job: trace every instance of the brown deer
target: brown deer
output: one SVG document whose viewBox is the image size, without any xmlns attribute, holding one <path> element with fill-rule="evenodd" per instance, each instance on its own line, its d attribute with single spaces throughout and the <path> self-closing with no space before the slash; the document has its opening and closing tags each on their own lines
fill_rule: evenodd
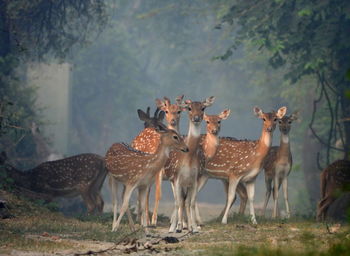
<svg viewBox="0 0 350 256">
<path fill-rule="evenodd" d="M 107 171 L 103 157 L 95 154 L 82 154 L 54 161 L 45 162 L 34 168 L 26 171 L 19 171 L 10 164 L 6 164 L 6 169 L 10 177 L 12 177 L 16 185 L 37 193 L 46 194 L 49 198 L 62 197 L 74 197 L 80 195 L 84 201 L 87 207 L 89 213 L 93 213 L 96 209 L 101 214 L 103 210 L 104 202 L 100 194 L 101 189 L 107 173 Z"/>
<path fill-rule="evenodd" d="M 254 107 L 254 111 L 255 115 L 263 120 L 263 126 L 261 135 L 259 140 L 255 141 L 243 140 L 237 140 L 221 138 L 216 155 L 206 164 L 205 171 L 211 177 L 228 181 L 228 196 L 224 215 L 221 222 L 226 225 L 229 210 L 235 197 L 237 185 L 241 182 L 246 189 L 250 208 L 251 221 L 254 224 L 258 223 L 256 221 L 253 201 L 254 197 L 255 184 L 255 180 L 262 167 L 262 163 L 268 152 L 271 146 L 272 140 L 272 136 L 278 118 L 282 118 L 286 112 L 286 107 L 281 107 L 277 112 L 264 113 L 259 107 Z"/>
<path fill-rule="evenodd" d="M 144 115 L 140 109 L 139 112 L 139 118 L 145 121 L 145 129 L 134 139 L 132 143 L 132 147 L 138 150 L 148 153 L 155 153 L 158 147 L 160 141 L 160 137 L 158 133 L 154 129 L 155 125 L 157 124 L 154 119 L 155 118 L 151 119 L 149 115 Z M 159 113 L 164 113 L 168 124 L 168 129 L 172 129 L 179 132 L 180 115 L 183 109 L 181 107 L 184 95 L 176 97 L 176 104 L 171 104 L 170 98 L 164 97 L 164 100 L 156 99 L 156 104 L 158 109 L 163 110 Z M 161 187 L 163 176 L 163 170 L 160 170 L 160 172 L 156 174 L 155 181 L 156 181 L 155 198 L 155 203 L 152 218 L 152 225 L 157 225 L 157 212 L 159 204 L 161 197 Z M 146 209 L 147 223 L 149 220 L 148 216 L 149 202 L 149 197 L 150 191 L 147 192 Z M 159 117 L 157 120 L 160 122 L 163 118 L 159 121 Z"/>
<path fill-rule="evenodd" d="M 106 165 L 110 175 L 112 176 L 112 193 L 114 214 L 113 219 L 112 231 L 116 231 L 118 229 L 121 220 L 128 208 L 129 201 L 131 194 L 135 188 L 138 188 L 141 201 L 140 203 L 141 213 L 141 225 L 147 226 L 145 210 L 146 195 L 149 188 L 154 181 L 154 178 L 156 174 L 164 165 L 169 157 L 170 150 L 177 150 L 185 152 L 188 152 L 188 148 L 184 141 L 176 131 L 166 128 L 163 124 L 159 123 L 155 130 L 160 134 L 160 143 L 155 153 L 154 154 L 150 154 L 136 150 L 123 143 L 114 143 L 109 149 L 106 154 Z M 117 189 L 118 183 L 124 184 L 123 201 L 118 219 L 116 218 L 117 214 Z M 129 217 L 129 223 L 132 228 L 133 224 Z"/>
<path fill-rule="evenodd" d="M 170 158 L 164 169 L 166 177 L 168 177 L 171 182 L 174 194 L 175 204 L 175 210 L 169 232 L 175 232 L 173 231 L 182 232 L 183 208 L 185 204 L 186 213 L 188 220 L 188 228 L 193 232 L 198 232 L 198 228 L 195 217 L 195 205 L 198 186 L 197 182 L 199 173 L 204 165 L 204 157 L 201 153 L 200 146 L 201 132 L 201 124 L 206 107 L 211 106 L 214 101 L 213 95 L 202 102 L 193 102 L 190 100 L 186 100 L 183 107 L 188 110 L 189 118 L 189 130 L 185 141 L 189 148 L 189 154 L 182 154 L 179 152 L 174 152 Z"/>
<path fill-rule="evenodd" d="M 327 211 L 330 206 L 337 198 L 342 192 L 349 191 L 350 181 L 350 160 L 337 160 L 331 164 L 322 171 L 320 175 L 321 193 L 321 199 L 318 204 L 317 211 L 317 221 L 324 221 L 326 216 Z"/>
<path fill-rule="evenodd" d="M 287 215 L 286 216 L 288 219 L 290 216 L 290 212 L 288 198 L 288 176 L 292 168 L 292 156 L 290 148 L 290 143 L 289 134 L 291 127 L 292 122 L 298 119 L 298 112 L 294 112 L 291 116 L 285 116 L 281 119 L 278 120 L 279 124 L 279 129 L 281 134 L 280 139 L 280 146 L 275 146 L 271 148 L 269 152 L 264 161 L 263 167 L 265 171 L 265 176 L 266 194 L 263 211 L 264 215 L 265 215 L 266 208 L 271 194 L 272 188 L 272 181 L 273 183 L 273 193 L 274 205 L 272 217 L 276 218 L 278 214 L 278 192 L 281 185 L 282 184 L 286 210 Z"/>
</svg>

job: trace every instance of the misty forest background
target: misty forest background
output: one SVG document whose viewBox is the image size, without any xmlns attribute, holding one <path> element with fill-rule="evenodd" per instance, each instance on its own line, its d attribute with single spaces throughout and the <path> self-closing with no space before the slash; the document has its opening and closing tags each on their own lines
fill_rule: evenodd
<svg viewBox="0 0 350 256">
<path fill-rule="evenodd" d="M 319 194 L 319 174 L 322 168 L 337 159 L 349 157 L 350 125 L 349 82 L 350 2 L 338 0 L 313 1 L 267 0 L 246 1 L 210 0 L 175 1 L 165 0 L 119 0 L 78 0 L 74 1 L 60 0 L 0 0 L 0 150 L 6 151 L 10 162 L 23 170 L 33 167 L 43 161 L 43 152 L 30 128 L 35 121 L 42 137 L 49 146 L 44 150 L 68 156 L 89 152 L 103 155 L 114 142 L 122 141 L 129 143 L 143 128 L 143 123 L 138 119 L 136 110 L 151 107 L 151 113 L 155 110 L 155 99 L 168 96 L 173 102 L 176 96 L 184 94 L 187 99 L 201 100 L 212 95 L 216 97 L 215 104 L 206 111 L 210 114 L 217 114 L 225 108 L 231 108 L 231 116 L 223 122 L 221 135 L 245 139 L 257 139 L 261 131 L 261 121 L 254 117 L 252 110 L 255 105 L 267 111 L 286 105 L 289 113 L 300 110 L 300 121 L 294 123 L 290 132 L 294 162 L 289 184 L 290 200 L 293 214 L 314 215 Z M 210 180 L 199 195 L 199 202 L 225 204 L 222 182 Z M 255 202 L 261 206 L 265 192 L 262 172 L 258 177 Z M 169 183 L 164 183 L 163 201 L 173 200 Z M 181 122 L 181 134 L 187 133 L 187 113 L 183 112 Z M 274 134 L 274 146 L 279 143 L 278 127 Z M 109 193 L 106 185 L 102 194 L 108 201 Z M 0 186 L 6 186 L 5 176 Z"/>
</svg>

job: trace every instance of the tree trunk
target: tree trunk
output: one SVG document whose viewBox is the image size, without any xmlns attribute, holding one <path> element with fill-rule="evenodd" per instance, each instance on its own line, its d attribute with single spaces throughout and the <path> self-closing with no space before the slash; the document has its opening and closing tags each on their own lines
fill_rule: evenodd
<svg viewBox="0 0 350 256">
<path fill-rule="evenodd" d="M 350 121 L 347 119 L 350 118 L 350 99 L 345 95 L 345 91 L 343 91 L 340 95 L 340 99 L 341 117 L 339 117 L 343 120 L 344 130 L 344 159 L 349 160 L 350 160 Z"/>
<path fill-rule="evenodd" d="M 10 30 L 7 18 L 7 5 L 6 1 L 2 0 L 0 0 L 0 57 L 5 57 L 9 54 L 11 50 L 10 39 Z"/>
</svg>

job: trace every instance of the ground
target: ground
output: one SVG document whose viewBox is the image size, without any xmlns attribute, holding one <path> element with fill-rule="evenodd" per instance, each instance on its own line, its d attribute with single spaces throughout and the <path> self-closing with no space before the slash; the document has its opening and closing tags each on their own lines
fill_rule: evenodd
<svg viewBox="0 0 350 256">
<path fill-rule="evenodd" d="M 144 230 L 138 227 L 135 232 L 131 232 L 128 226 L 124 222 L 119 231 L 111 233 L 112 215 L 108 213 L 98 216 L 65 217 L 60 213 L 50 210 L 46 207 L 21 199 L 9 193 L 2 192 L 1 197 L 6 199 L 10 214 L 7 218 L 0 220 L 0 255 L 119 255 L 123 254 L 140 255 L 233 255 L 291 255 L 350 255 L 350 227 L 346 224 L 330 224 L 318 223 L 311 219 L 299 218 L 295 217 L 289 220 L 272 220 L 268 218 L 258 218 L 259 225 L 255 226 L 249 224 L 246 217 L 235 215 L 230 217 L 227 225 L 223 225 L 217 220 L 207 221 L 199 234 L 190 234 L 186 231 L 180 234 L 171 234 L 167 233 L 169 219 L 163 217 L 160 221 L 160 227 L 148 229 L 150 234 L 146 237 Z"/>
</svg>

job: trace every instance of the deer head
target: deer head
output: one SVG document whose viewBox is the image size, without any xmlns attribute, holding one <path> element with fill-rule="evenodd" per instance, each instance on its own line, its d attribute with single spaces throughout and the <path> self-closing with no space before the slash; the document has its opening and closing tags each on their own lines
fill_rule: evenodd
<svg viewBox="0 0 350 256">
<path fill-rule="evenodd" d="M 170 128 L 178 131 L 180 116 L 183 109 L 182 107 L 182 103 L 184 95 L 181 95 L 176 98 L 176 102 L 175 104 L 171 104 L 170 99 L 164 96 L 164 100 L 156 99 L 156 103 L 157 107 L 165 112 L 165 117 L 167 121 L 169 129 Z"/>
<path fill-rule="evenodd" d="M 259 118 L 263 120 L 263 131 L 271 133 L 275 130 L 277 121 L 278 119 L 282 119 L 282 118 L 286 113 L 287 108 L 285 107 L 281 107 L 277 112 L 273 111 L 269 113 L 264 113 L 260 108 L 256 107 L 254 107 L 254 114 Z"/>
<path fill-rule="evenodd" d="M 211 106 L 214 102 L 215 98 L 216 97 L 212 96 L 210 97 L 209 97 L 202 102 L 193 102 L 190 100 L 186 100 L 184 105 L 182 106 L 188 111 L 190 122 L 196 125 L 199 125 L 203 119 L 204 113 L 204 109 L 205 111 L 206 107 Z"/>
<path fill-rule="evenodd" d="M 299 111 L 295 111 L 292 115 L 288 116 L 285 116 L 278 120 L 279 124 L 279 129 L 282 134 L 288 134 L 291 128 L 291 126 L 292 122 L 298 119 L 299 115 Z"/>
<path fill-rule="evenodd" d="M 207 125 L 206 126 L 207 133 L 211 134 L 216 135 L 220 132 L 221 126 L 221 120 L 226 120 L 230 114 L 230 110 L 228 109 L 226 109 L 223 111 L 218 115 L 208 115 L 204 113 L 204 120 L 205 120 Z"/>
<path fill-rule="evenodd" d="M 141 121 L 144 121 L 144 128 L 154 128 L 158 125 L 157 124 L 162 122 L 164 118 L 165 113 L 158 108 L 156 110 L 153 117 L 150 116 L 150 107 L 147 107 L 147 111 L 146 113 L 140 109 L 137 110 L 138 116 Z"/>
</svg>

